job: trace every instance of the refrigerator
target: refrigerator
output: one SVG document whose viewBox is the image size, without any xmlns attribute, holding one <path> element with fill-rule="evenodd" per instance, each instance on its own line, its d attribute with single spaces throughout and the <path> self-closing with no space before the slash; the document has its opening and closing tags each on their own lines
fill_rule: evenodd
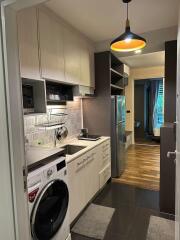
<svg viewBox="0 0 180 240">
<path fill-rule="evenodd" d="M 112 96 L 111 99 L 111 159 L 112 177 L 117 178 L 115 177 L 120 177 L 123 172 L 125 168 L 126 162 L 126 150 L 125 146 L 126 142 L 125 128 L 126 122 L 126 113 L 125 100 L 125 96 L 122 96 L 118 95 L 116 96 Z"/>
</svg>

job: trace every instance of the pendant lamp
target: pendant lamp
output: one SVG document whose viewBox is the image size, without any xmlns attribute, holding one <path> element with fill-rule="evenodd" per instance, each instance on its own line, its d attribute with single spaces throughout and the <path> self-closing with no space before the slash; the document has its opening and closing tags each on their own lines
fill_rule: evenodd
<svg viewBox="0 0 180 240">
<path fill-rule="evenodd" d="M 110 44 L 111 50 L 118 52 L 129 52 L 138 50 L 144 48 L 146 45 L 146 40 L 140 36 L 133 33 L 130 29 L 130 22 L 128 16 L 128 5 L 131 0 L 121 0 L 124 1 L 122 2 L 127 4 L 127 14 L 126 25 L 125 32 L 117 38 L 111 42 L 111 46 Z"/>
</svg>

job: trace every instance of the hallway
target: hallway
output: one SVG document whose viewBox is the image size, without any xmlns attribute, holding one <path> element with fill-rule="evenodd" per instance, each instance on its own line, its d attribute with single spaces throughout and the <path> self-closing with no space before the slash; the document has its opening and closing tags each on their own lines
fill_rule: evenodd
<svg viewBox="0 0 180 240">
<path fill-rule="evenodd" d="M 114 179 L 112 181 L 130 185 L 132 185 L 141 188 L 157 191 L 159 191 L 160 169 L 160 146 L 137 145 L 135 144 L 130 147 L 127 152 L 126 168 L 124 172 L 120 178 Z"/>
<path fill-rule="evenodd" d="M 104 240 L 146 240 L 147 233 L 150 217 L 151 216 L 157 216 L 168 219 L 174 220 L 174 216 L 172 215 L 161 213 L 159 209 L 159 192 L 155 191 L 147 190 L 132 186 L 122 184 L 114 183 L 109 183 L 98 196 L 94 199 L 93 203 L 103 206 L 115 208 L 115 212 L 108 227 Z M 72 240 L 90 240 L 90 238 L 83 236 L 78 234 L 72 233 Z"/>
</svg>

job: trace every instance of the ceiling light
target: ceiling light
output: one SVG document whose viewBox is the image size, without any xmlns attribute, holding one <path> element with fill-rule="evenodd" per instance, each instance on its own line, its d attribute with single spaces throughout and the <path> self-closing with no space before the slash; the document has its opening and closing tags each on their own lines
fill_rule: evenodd
<svg viewBox="0 0 180 240">
<path fill-rule="evenodd" d="M 135 34 L 131 32 L 130 28 L 130 24 L 128 16 L 128 3 L 132 1 L 130 0 L 122 0 L 123 2 L 127 4 L 127 16 L 125 32 L 117 38 L 111 42 L 111 50 L 119 52 L 127 52 L 136 51 L 136 50 L 144 48 L 146 45 L 146 40 L 140 36 Z"/>
<path fill-rule="evenodd" d="M 130 43 L 131 42 L 131 38 L 127 38 L 124 40 L 126 43 Z"/>
<path fill-rule="evenodd" d="M 135 51 L 135 54 L 138 54 L 142 53 L 142 49 L 139 49 Z"/>
</svg>

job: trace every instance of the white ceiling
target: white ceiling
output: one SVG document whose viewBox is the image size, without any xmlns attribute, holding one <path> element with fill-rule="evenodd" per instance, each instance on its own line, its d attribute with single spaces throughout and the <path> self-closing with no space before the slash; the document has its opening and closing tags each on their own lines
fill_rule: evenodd
<svg viewBox="0 0 180 240">
<path fill-rule="evenodd" d="M 122 62 L 127 64 L 129 66 L 133 68 L 148 67 L 161 66 L 165 64 L 165 52 L 163 51 L 159 51 L 161 52 L 157 52 L 146 54 L 135 55 L 133 56 L 120 58 Z"/>
<path fill-rule="evenodd" d="M 124 31 L 125 20 L 126 14 L 126 5 L 122 3 L 122 0 L 51 0 L 45 4 L 56 13 L 92 40 L 96 42 L 105 40 L 113 38 L 117 36 Z M 131 23 L 131 27 L 132 31 L 138 33 L 142 33 L 173 26 L 177 25 L 178 19 L 178 8 L 179 0 L 133 0 L 129 5 L 129 11 Z"/>
</svg>

